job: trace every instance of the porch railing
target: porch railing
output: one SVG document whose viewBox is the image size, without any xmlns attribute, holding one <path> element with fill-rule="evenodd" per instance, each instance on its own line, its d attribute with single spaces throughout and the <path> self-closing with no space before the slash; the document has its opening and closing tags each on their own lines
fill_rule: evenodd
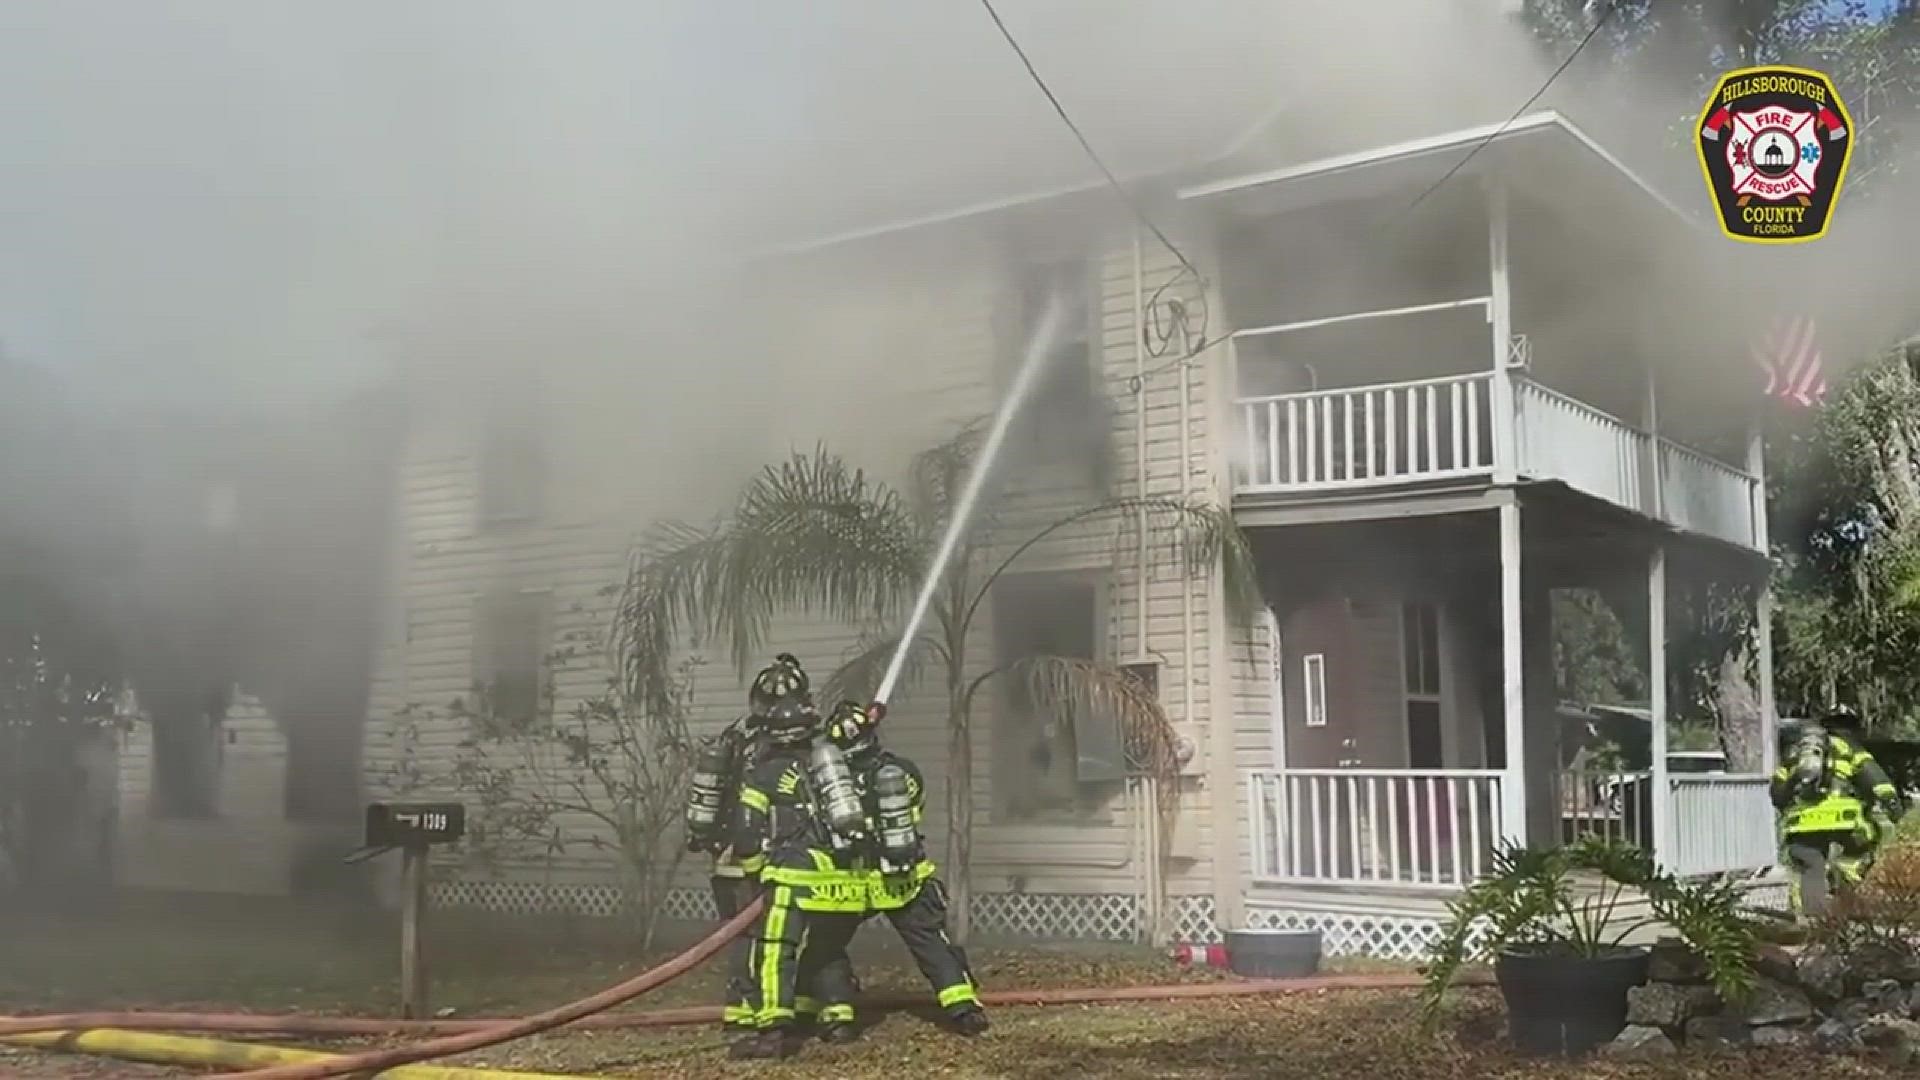
<svg viewBox="0 0 1920 1080">
<path fill-rule="evenodd" d="M 1245 447 L 1236 475 L 1237 491 L 1253 492 L 1363 487 L 1489 473 L 1494 463 L 1490 372 L 1442 378 L 1246 399 L 1239 401 Z"/>
<path fill-rule="evenodd" d="M 1456 889 L 1475 881 L 1490 868 L 1490 856 L 1502 832 L 1500 788 L 1504 774 L 1494 770 L 1291 769 L 1247 774 L 1251 815 L 1253 878 L 1256 883 L 1318 883 Z"/>
<path fill-rule="evenodd" d="M 1685 876 L 1738 872 L 1765 868 L 1776 864 L 1778 853 L 1774 809 L 1768 795 L 1768 777 L 1758 775 L 1697 775 L 1670 776 L 1673 842 L 1671 855 L 1663 860 L 1674 873 Z"/>
<path fill-rule="evenodd" d="M 1621 772 L 1586 770 L 1562 770 L 1556 774 L 1556 796 L 1560 810 L 1561 842 L 1569 843 L 1588 838 L 1626 842 L 1651 851 L 1654 841 L 1652 802 L 1653 792 L 1651 773 L 1645 772 Z"/>
</svg>

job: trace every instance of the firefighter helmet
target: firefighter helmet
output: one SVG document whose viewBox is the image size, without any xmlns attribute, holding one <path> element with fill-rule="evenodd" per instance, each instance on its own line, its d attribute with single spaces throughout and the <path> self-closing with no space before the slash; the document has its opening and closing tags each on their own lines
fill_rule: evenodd
<svg viewBox="0 0 1920 1080">
<path fill-rule="evenodd" d="M 825 729 L 826 737 L 848 757 L 855 757 L 877 749 L 877 726 L 865 707 L 853 700 L 842 700 L 827 718 Z"/>
<path fill-rule="evenodd" d="M 782 653 L 777 656 L 773 664 L 761 670 L 752 683 L 749 694 L 750 711 L 755 717 L 766 717 L 775 704 L 788 699 L 810 704 L 809 681 L 799 661 L 792 654 Z"/>
<path fill-rule="evenodd" d="M 811 703 L 802 697 L 790 695 L 773 703 L 763 715 L 761 723 L 765 738 L 774 745 L 793 746 L 806 743 L 814 736 L 819 723 L 819 716 Z"/>
<path fill-rule="evenodd" d="M 1856 740 L 1864 735 L 1864 722 L 1858 714 L 1844 707 L 1835 710 L 1821 717 L 1818 725 L 1829 734 L 1836 735 L 1852 740 Z"/>
</svg>

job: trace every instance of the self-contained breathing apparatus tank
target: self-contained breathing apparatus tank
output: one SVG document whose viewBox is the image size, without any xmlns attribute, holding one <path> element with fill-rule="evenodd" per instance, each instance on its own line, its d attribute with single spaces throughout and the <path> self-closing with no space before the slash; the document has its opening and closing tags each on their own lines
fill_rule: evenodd
<svg viewBox="0 0 1920 1080">
<path fill-rule="evenodd" d="M 816 803 L 837 849 L 848 847 L 865 832 L 866 820 L 855 779 L 845 756 L 838 747 L 824 739 L 816 742 L 810 754 L 809 777 Z"/>
<path fill-rule="evenodd" d="M 689 796 L 685 811 L 688 850 L 696 852 L 715 848 L 727 823 L 723 818 L 727 792 L 733 787 L 738 769 L 739 740 L 723 735 L 704 741 L 695 760 Z"/>
<path fill-rule="evenodd" d="M 1793 781 L 1796 788 L 1804 792 L 1814 792 L 1825 788 L 1828 774 L 1828 740 L 1824 731 L 1816 728 L 1800 738 L 1794 747 Z"/>
<path fill-rule="evenodd" d="M 874 771 L 871 783 L 875 806 L 878 853 L 882 872 L 889 874 L 910 872 L 921 859 L 921 847 L 918 829 L 913 819 L 913 796 L 910 778 L 906 770 L 888 762 Z"/>
</svg>

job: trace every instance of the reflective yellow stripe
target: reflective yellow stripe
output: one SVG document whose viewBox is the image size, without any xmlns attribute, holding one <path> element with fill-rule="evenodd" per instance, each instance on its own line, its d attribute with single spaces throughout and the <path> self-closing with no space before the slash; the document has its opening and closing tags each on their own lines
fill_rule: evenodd
<svg viewBox="0 0 1920 1080">
<path fill-rule="evenodd" d="M 975 990 L 970 984 L 960 984 L 939 990 L 937 997 L 939 1007 L 948 1008 L 961 1004 L 977 1004 L 978 1000 Z"/>
<path fill-rule="evenodd" d="M 723 1008 L 723 1022 L 729 1024 L 745 1024 L 753 1022 L 756 1014 L 750 1006 L 739 1004 L 729 1004 Z"/>
<path fill-rule="evenodd" d="M 856 1018 L 854 1007 L 850 1004 L 835 1004 L 827 1006 L 819 1011 L 819 1021 L 825 1023 L 852 1023 Z"/>
<path fill-rule="evenodd" d="M 816 1014 L 821 1012 L 821 1004 L 816 998 L 801 996 L 797 996 L 795 1000 L 795 1010 L 797 1014 L 804 1015 Z"/>
<path fill-rule="evenodd" d="M 772 1021 L 791 1017 L 791 1011 L 778 1007 L 780 982 L 780 962 L 781 944 L 786 928 L 789 907 L 792 900 L 792 889 L 781 887 L 775 891 L 771 906 L 767 909 L 764 928 L 761 936 L 760 981 L 761 1009 L 756 1019 L 763 1027 Z"/>
<path fill-rule="evenodd" d="M 771 803 L 769 797 L 764 793 L 754 788 L 748 787 L 742 787 L 739 792 L 738 801 L 743 805 L 755 810 L 763 812 L 770 810 Z"/>
<path fill-rule="evenodd" d="M 760 875 L 768 861 L 764 855 L 754 855 L 739 860 L 739 866 L 744 875 Z"/>
<path fill-rule="evenodd" d="M 837 869 L 830 854 L 817 849 L 807 849 L 816 870 L 831 874 L 836 873 Z"/>
</svg>

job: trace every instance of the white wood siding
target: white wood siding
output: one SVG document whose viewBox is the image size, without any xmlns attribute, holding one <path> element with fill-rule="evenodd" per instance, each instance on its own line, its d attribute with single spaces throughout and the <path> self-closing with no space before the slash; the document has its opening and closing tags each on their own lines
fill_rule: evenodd
<svg viewBox="0 0 1920 1080">
<path fill-rule="evenodd" d="M 903 475 L 908 457 L 994 405 L 995 311 L 1003 270 L 976 245 L 942 240 L 925 246 L 890 242 L 886 257 L 866 251 L 810 256 L 782 268 L 770 291 L 788 302 L 764 313 L 764 362 L 754 399 L 711 422 L 736 428 L 733 449 L 746 445 L 759 463 L 820 442 L 890 481 Z M 471 688 L 474 599 L 489 588 L 552 589 L 556 632 L 601 627 L 607 601 L 594 594 L 623 576 L 628 538 L 652 516 L 700 516 L 720 509 L 747 474 L 737 463 L 724 483 L 701 481 L 713 503 L 696 511 L 689 501 L 592 498 L 526 528 L 489 533 L 477 531 L 471 428 L 456 405 L 424 418 L 410 437 L 398 493 L 401 505 L 390 640 L 382 647 L 366 750 L 369 787 L 382 791 L 401 750 L 397 712 L 407 703 L 440 706 Z M 1055 534 L 1021 561 L 1023 570 L 1097 570 L 1109 579 L 1107 651 L 1112 659 L 1162 658 L 1162 700 L 1198 752 L 1190 771 L 1197 778 L 1206 767 L 1211 696 L 1208 582 L 1189 580 L 1158 542 L 1143 590 L 1135 548 L 1115 521 L 1099 520 Z M 1221 362 L 1218 348 L 1203 355 L 1189 372 L 1188 460 L 1182 468 L 1180 373 L 1158 358 L 1139 396 L 1132 392 L 1137 340 L 1134 247 L 1124 233 L 1109 244 L 1100 264 L 1100 366 L 1112 405 L 1115 495 L 1139 493 L 1135 410 L 1146 409 L 1146 492 L 1175 498 L 1185 473 L 1196 498 L 1211 492 L 1208 374 Z M 1105 810 L 1073 825 L 996 823 L 990 766 L 995 698 L 983 693 L 975 718 L 975 886 L 981 891 L 1132 892 L 1140 871 L 1125 806 L 1118 793 Z M 944 696 L 932 679 L 897 696 L 887 723 L 891 743 L 920 762 L 931 782 L 929 833 L 936 853 L 944 849 Z M 1168 881 L 1172 894 L 1213 891 L 1207 791 L 1189 778 Z M 803 619 L 783 621 L 771 646 L 795 652 L 822 675 L 852 650 L 856 631 Z M 745 680 L 716 654 L 702 670 L 695 701 L 700 731 L 715 729 L 741 712 Z M 1037 526 L 1085 503 L 1036 470 L 1003 511 L 1009 536 L 1020 523 Z M 464 731 L 444 720 L 424 725 L 418 747 L 444 765 Z M 1147 246 L 1142 277 L 1149 292 L 1178 269 L 1171 257 Z M 582 668 L 560 685 L 560 705 L 598 686 L 602 673 Z M 991 652 L 990 614 L 975 630 L 971 674 L 983 672 Z M 585 856 L 559 860 L 556 875 L 605 874 Z M 600 467 L 581 459 L 558 461 L 556 473 L 575 476 Z M 661 468 L 688 472 L 687 462 L 668 453 Z M 1145 641 L 1138 630 L 1143 592 L 1148 606 Z M 689 861 L 688 884 L 705 871 Z M 603 416 L 594 431 L 617 431 Z"/>
</svg>

